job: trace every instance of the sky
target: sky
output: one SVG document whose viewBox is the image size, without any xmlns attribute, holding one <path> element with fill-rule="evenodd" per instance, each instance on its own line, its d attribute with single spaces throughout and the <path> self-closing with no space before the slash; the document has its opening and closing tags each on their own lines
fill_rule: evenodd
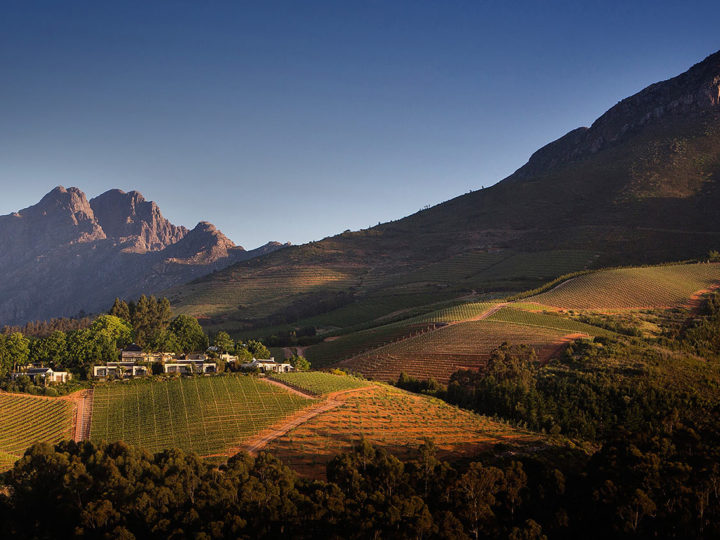
<svg viewBox="0 0 720 540">
<path fill-rule="evenodd" d="M 396 219 L 503 179 L 525 163 L 535 150 L 577 127 L 590 124 L 615 103 L 654 82 L 675 76 L 720 48 L 715 2 L 391 1 L 141 1 L 103 2 L 2 0 L 0 14 L 0 215 L 32 205 L 55 186 L 77 186 L 91 198 L 109 189 L 138 190 L 176 224 L 192 227 L 201 220 L 212 222 L 236 243 L 251 249 L 272 240 L 298 244 Z"/>
</svg>

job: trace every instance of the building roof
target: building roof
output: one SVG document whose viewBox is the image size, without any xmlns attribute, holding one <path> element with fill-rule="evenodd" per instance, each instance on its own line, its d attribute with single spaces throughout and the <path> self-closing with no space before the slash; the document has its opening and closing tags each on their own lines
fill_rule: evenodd
<svg viewBox="0 0 720 540">
<path fill-rule="evenodd" d="M 26 371 L 27 374 L 38 374 L 53 373 L 53 369 L 45 367 L 41 367 L 39 368 L 31 368 Z"/>
<path fill-rule="evenodd" d="M 143 348 L 138 345 L 134 343 L 132 343 L 124 348 L 123 350 L 122 348 L 122 352 L 143 352 Z"/>
</svg>

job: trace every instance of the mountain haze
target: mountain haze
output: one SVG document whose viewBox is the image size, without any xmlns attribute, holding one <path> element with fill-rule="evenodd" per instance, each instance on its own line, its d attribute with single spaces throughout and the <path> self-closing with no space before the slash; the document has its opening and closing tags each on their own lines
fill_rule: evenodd
<svg viewBox="0 0 720 540">
<path fill-rule="evenodd" d="M 135 190 L 128 193 L 114 189 L 88 201 L 84 193 L 76 187 L 66 188 L 58 186 L 36 204 L 0 219 L 0 324 L 13 324 L 35 319 L 74 315 L 81 311 L 92 312 L 106 308 L 116 296 L 130 298 L 159 291 L 170 286 L 184 282 L 232 263 L 277 249 L 281 244 L 272 243 L 252 251 L 236 246 L 210 223 L 201 222 L 192 230 L 171 223 L 163 217 L 158 206 Z"/>
<path fill-rule="evenodd" d="M 618 264 L 645 263 L 699 257 L 720 245 L 720 53 L 715 53 L 677 77 L 650 86 L 615 105 L 589 127 L 580 127 L 537 151 L 522 168 L 494 186 L 469 193 L 397 221 L 356 232 L 350 232 L 241 263 L 171 291 L 177 309 L 208 318 L 207 322 L 230 328 L 291 321 L 345 304 L 376 300 L 373 305 L 392 296 L 398 300 L 388 311 L 432 300 L 444 300 L 473 292 L 521 290 L 567 271 Z"/>
</svg>

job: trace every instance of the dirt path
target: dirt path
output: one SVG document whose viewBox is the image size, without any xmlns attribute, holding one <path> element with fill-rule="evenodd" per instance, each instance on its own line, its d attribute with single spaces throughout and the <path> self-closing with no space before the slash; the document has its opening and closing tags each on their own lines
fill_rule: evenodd
<svg viewBox="0 0 720 540">
<path fill-rule="evenodd" d="M 72 401 L 75 403 L 76 407 L 74 427 L 74 435 L 73 439 L 77 442 L 85 440 L 89 440 L 92 414 L 93 389 L 77 392 L 68 397 L 73 397 Z"/>
<path fill-rule="evenodd" d="M 577 339 L 586 338 L 590 338 L 590 335 L 585 333 L 574 333 L 565 335 L 549 344 L 545 349 L 544 354 L 538 354 L 538 360 L 541 365 L 546 365 L 550 359 L 554 357 L 571 342 Z"/>
<path fill-rule="evenodd" d="M 703 297 L 708 294 L 714 292 L 720 288 L 720 283 L 716 283 L 705 289 L 702 289 L 694 292 L 688 300 L 684 307 L 688 308 L 693 314 L 697 314 L 699 310 L 702 305 Z"/>
<path fill-rule="evenodd" d="M 449 324 L 458 324 L 464 322 L 475 321 L 479 321 L 487 318 L 491 316 L 499 311 L 510 304 L 506 302 L 497 304 L 478 315 L 472 318 L 462 321 L 456 321 Z"/>
<path fill-rule="evenodd" d="M 257 379 L 271 385 L 279 387 L 285 390 L 300 396 L 311 399 L 315 400 L 319 399 L 315 395 L 302 391 L 291 386 L 285 384 L 277 380 L 266 377 Z"/>
<path fill-rule="evenodd" d="M 203 456 L 204 458 L 215 457 L 231 457 L 242 450 L 254 455 L 274 440 L 284 435 L 293 429 L 305 423 L 319 415 L 342 405 L 343 401 L 336 398 L 351 393 L 367 389 L 371 384 L 367 386 L 334 392 L 325 396 L 325 400 L 318 402 L 310 408 L 301 410 L 250 438 L 241 446 L 230 448 L 221 453 Z M 277 381 L 262 377 L 262 381 L 282 388 L 293 393 L 316 400 L 318 397 L 301 391 Z"/>
<path fill-rule="evenodd" d="M 295 353 L 299 356 L 304 356 L 305 350 L 309 347 L 305 346 L 302 347 L 296 346 L 294 347 L 283 347 L 284 357 L 286 359 L 292 358 Z"/>
</svg>

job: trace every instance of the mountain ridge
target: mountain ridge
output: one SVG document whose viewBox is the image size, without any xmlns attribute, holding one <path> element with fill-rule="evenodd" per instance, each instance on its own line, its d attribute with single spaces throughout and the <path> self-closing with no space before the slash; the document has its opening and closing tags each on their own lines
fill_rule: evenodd
<svg viewBox="0 0 720 540">
<path fill-rule="evenodd" d="M 676 77 L 653 84 L 613 106 L 588 127 L 578 128 L 535 151 L 526 164 L 494 186 L 471 192 L 406 217 L 365 230 L 343 233 L 252 261 L 240 263 L 171 291 L 174 307 L 228 328 L 258 321 L 291 321 L 288 309 L 297 303 L 315 304 L 320 314 L 331 291 L 341 291 L 354 302 L 375 296 L 404 293 L 412 289 L 441 295 L 455 290 L 457 297 L 472 291 L 515 291 L 540 285 L 527 277 L 539 273 L 525 263 L 500 276 L 468 267 L 467 272 L 419 280 L 418 271 L 450 263 L 462 256 L 492 259 L 491 254 L 500 252 L 531 256 L 563 250 L 592 254 L 593 267 L 652 263 L 700 257 L 720 245 L 720 135 L 720 52 L 716 52 Z M 284 267 L 293 269 L 285 272 L 285 283 L 299 283 L 279 297 L 265 284 Z M 258 308 L 239 317 L 236 306 L 251 300 Z M 323 283 L 300 277 L 305 272 L 328 276 Z M 583 266 L 561 268 L 573 272 Z M 549 271 L 542 278 L 557 277 Z"/>
<path fill-rule="evenodd" d="M 174 225 L 163 216 L 157 204 L 147 200 L 137 191 L 110 190 L 89 200 L 79 188 L 57 186 L 33 205 L 0 218 L 0 274 L 3 278 L 0 288 L 0 323 L 10 325 L 37 319 L 75 315 L 80 311 L 91 312 L 105 309 L 116 296 L 130 298 L 146 293 L 150 294 L 216 270 L 234 262 L 248 259 L 285 246 L 278 243 L 270 243 L 250 251 L 238 246 L 208 222 L 200 222 L 192 229 Z"/>
</svg>

